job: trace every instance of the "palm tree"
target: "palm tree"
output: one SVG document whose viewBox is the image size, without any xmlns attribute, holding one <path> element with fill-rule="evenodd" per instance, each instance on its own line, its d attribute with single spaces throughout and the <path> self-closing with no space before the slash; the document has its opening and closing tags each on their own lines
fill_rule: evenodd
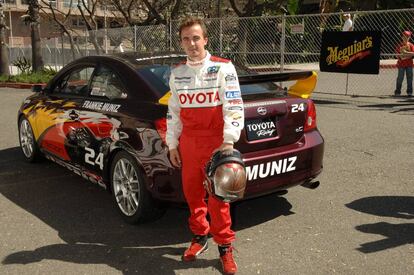
<svg viewBox="0 0 414 275">
<path fill-rule="evenodd" d="M 41 52 L 40 29 L 40 21 L 39 8 L 39 4 L 37 0 L 28 0 L 28 9 L 25 16 L 23 16 L 23 20 L 26 24 L 30 25 L 31 31 L 32 56 L 32 63 L 33 71 L 42 71 L 44 64 Z"/>
</svg>

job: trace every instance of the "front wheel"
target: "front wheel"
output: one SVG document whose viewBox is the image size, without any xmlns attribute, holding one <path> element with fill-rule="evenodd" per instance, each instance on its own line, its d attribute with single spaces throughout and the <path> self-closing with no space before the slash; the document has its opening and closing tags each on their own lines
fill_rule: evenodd
<svg viewBox="0 0 414 275">
<path fill-rule="evenodd" d="M 161 216 L 164 211 L 156 206 L 155 203 L 150 194 L 147 190 L 142 176 L 135 159 L 129 154 L 123 151 L 116 153 L 111 165 L 111 177 L 110 182 L 114 200 L 117 207 L 121 215 L 127 223 L 134 224 L 148 220 L 152 220 Z"/>
<path fill-rule="evenodd" d="M 29 121 L 24 117 L 22 117 L 19 121 L 19 137 L 20 147 L 27 161 L 32 162 L 34 162 L 39 159 L 40 153 L 36 143 L 32 128 Z"/>
</svg>

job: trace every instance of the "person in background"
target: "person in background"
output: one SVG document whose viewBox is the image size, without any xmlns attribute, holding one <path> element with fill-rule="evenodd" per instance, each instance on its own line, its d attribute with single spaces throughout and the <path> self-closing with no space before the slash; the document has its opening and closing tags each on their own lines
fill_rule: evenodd
<svg viewBox="0 0 414 275">
<path fill-rule="evenodd" d="M 349 13 L 345 13 L 344 15 L 343 13 L 344 23 L 344 24 L 342 28 L 342 31 L 352 31 L 353 29 L 353 23 L 351 19 L 351 15 Z"/>
<path fill-rule="evenodd" d="M 413 78 L 413 65 L 414 45 L 408 41 L 413 33 L 407 30 L 402 33 L 402 42 L 397 46 L 396 51 L 398 60 L 397 62 L 398 74 L 396 84 L 396 89 L 394 92 L 394 96 L 400 96 L 401 94 L 402 83 L 404 78 L 404 73 L 406 74 L 407 80 L 407 89 L 406 91 L 408 96 L 412 96 L 413 90 L 412 84 Z"/>
<path fill-rule="evenodd" d="M 184 194 L 190 210 L 189 227 L 193 234 L 193 239 L 181 258 L 185 261 L 193 261 L 207 249 L 208 234 L 211 234 L 218 248 L 224 274 L 236 274 L 237 266 L 234 260 L 232 243 L 235 239 L 235 233 L 231 228 L 230 204 L 209 195 L 207 204 L 205 200 L 207 194 L 203 184 L 205 178 L 204 167 L 213 154 L 217 150 L 228 152 L 233 150 L 233 144 L 239 140 L 241 131 L 244 126 L 244 118 L 243 103 L 236 70 L 231 61 L 223 58 L 212 56 L 205 48 L 208 41 L 206 27 L 202 19 L 187 17 L 180 26 L 179 33 L 181 46 L 187 55 L 187 61 L 175 67 L 171 72 L 170 81 L 171 96 L 168 103 L 167 126 L 166 142 L 169 149 L 171 163 L 177 168 L 182 167 L 182 182 Z M 206 220 L 208 211 L 211 221 Z"/>
</svg>

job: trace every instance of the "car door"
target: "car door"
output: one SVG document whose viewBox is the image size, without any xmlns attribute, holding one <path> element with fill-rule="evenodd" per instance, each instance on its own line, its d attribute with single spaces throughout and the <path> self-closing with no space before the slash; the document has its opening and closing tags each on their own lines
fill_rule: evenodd
<svg viewBox="0 0 414 275">
<path fill-rule="evenodd" d="M 83 130 L 91 136 L 82 146 L 84 150 L 84 154 L 82 162 L 84 167 L 88 170 L 101 176 L 107 162 L 110 151 L 110 145 L 114 142 L 118 141 L 125 133 L 119 131 L 121 124 L 121 109 L 125 102 L 125 100 L 128 96 L 122 80 L 117 71 L 107 65 L 101 64 L 94 73 L 91 80 L 89 92 L 84 101 L 79 115 L 79 120 L 82 124 Z"/>
<path fill-rule="evenodd" d="M 55 157 L 68 163 L 77 164 L 83 157 L 79 147 L 87 138 L 87 134 L 78 129 L 82 128 L 79 119 L 79 112 L 84 100 L 88 93 L 91 77 L 96 66 L 93 64 L 80 64 L 69 69 L 54 81 L 50 86 L 37 108 L 36 124 L 40 134 L 39 143 L 41 149 L 51 157 Z"/>
</svg>

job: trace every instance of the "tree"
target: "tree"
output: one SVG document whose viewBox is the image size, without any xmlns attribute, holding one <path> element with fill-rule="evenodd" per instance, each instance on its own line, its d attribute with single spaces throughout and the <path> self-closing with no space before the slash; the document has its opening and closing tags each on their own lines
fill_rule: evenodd
<svg viewBox="0 0 414 275">
<path fill-rule="evenodd" d="M 97 22 L 95 18 L 97 7 L 101 6 L 99 0 L 91 0 L 87 1 L 83 0 L 79 0 L 77 6 L 86 25 L 88 32 L 89 30 L 90 39 L 95 49 L 97 54 L 99 55 L 102 50 L 102 46 L 98 43 L 95 30 L 97 30 Z M 86 11 L 86 15 L 85 13 L 84 11 Z M 90 3 L 89 5 L 87 4 Z"/>
<path fill-rule="evenodd" d="M 57 9 L 58 8 L 54 6 L 54 1 L 45 0 L 41 0 L 44 6 L 41 7 L 41 8 L 47 16 L 53 20 L 58 26 L 62 33 L 62 40 L 63 38 L 63 34 L 67 35 L 69 39 L 69 41 L 73 59 L 76 59 L 75 44 L 73 37 L 72 31 L 70 27 L 68 27 L 68 23 L 71 18 L 72 12 L 72 6 L 73 0 L 70 0 L 69 7 L 66 13 L 63 12 Z"/>
<path fill-rule="evenodd" d="M 325 13 L 330 13 L 335 12 L 335 10 L 338 5 L 339 0 L 320 0 L 319 6 L 321 15 L 322 14 Z"/>
<path fill-rule="evenodd" d="M 31 34 L 32 56 L 32 65 L 33 71 L 37 72 L 42 70 L 44 66 L 41 50 L 40 29 L 40 19 L 39 10 L 40 6 L 37 0 L 29 0 L 28 4 L 28 9 L 25 16 L 22 16 L 23 21 L 30 26 Z"/>
<path fill-rule="evenodd" d="M 170 18 L 175 19 L 180 11 L 180 8 L 184 8 L 181 0 L 136 0 L 129 0 L 125 3 L 124 1 L 118 0 L 109 0 L 109 4 L 113 6 L 123 17 L 127 25 L 132 26 L 137 25 L 139 26 L 148 25 L 167 24 L 167 20 Z"/>
<path fill-rule="evenodd" d="M 3 5 L 1 1 L 0 4 L 0 75 L 8 75 L 10 74 L 9 67 L 9 55 L 8 46 L 6 42 L 6 37 L 5 33 L 7 28 L 7 26 L 5 22 L 5 16 L 3 10 Z"/>
<path fill-rule="evenodd" d="M 231 7 L 234 11 L 239 17 L 247 17 L 267 15 L 275 15 L 283 13 L 287 10 L 284 6 L 286 4 L 290 5 L 292 8 L 298 4 L 293 3 L 298 1 L 273 0 L 265 0 L 259 1 L 253 0 L 241 1 L 229 0 Z"/>
<path fill-rule="evenodd" d="M 279 0 L 257 1 L 253 0 L 241 1 L 229 0 L 231 7 L 238 17 L 245 17 L 260 16 L 264 14 L 271 15 L 277 14 L 286 11 L 282 4 L 283 4 L 287 1 Z M 247 60 L 247 55 L 246 53 L 250 51 L 251 47 L 255 47 L 254 43 L 250 43 L 254 34 L 252 30 L 253 26 L 250 21 L 242 19 L 238 20 L 238 28 L 241 32 L 238 38 L 238 42 L 235 44 L 239 46 L 238 47 L 237 51 L 243 54 L 239 57 L 241 58 L 240 62 L 244 64 Z"/>
<path fill-rule="evenodd" d="M 414 4 L 412 0 L 375 0 L 359 1 L 353 0 L 351 1 L 352 9 L 357 10 L 370 10 L 385 9 L 383 10 L 393 9 L 410 8 L 414 7 Z"/>
</svg>

